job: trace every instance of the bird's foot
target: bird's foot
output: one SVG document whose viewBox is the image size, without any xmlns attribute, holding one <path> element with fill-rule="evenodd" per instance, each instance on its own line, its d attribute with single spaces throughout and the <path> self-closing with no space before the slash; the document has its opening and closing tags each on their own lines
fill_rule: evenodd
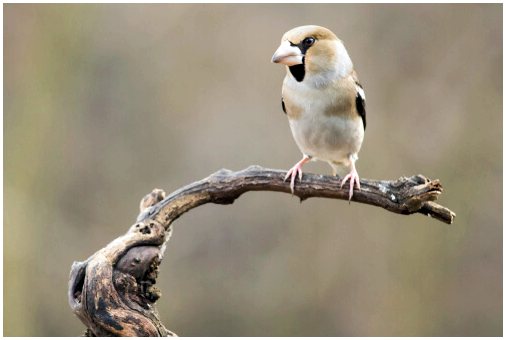
<svg viewBox="0 0 506 340">
<path fill-rule="evenodd" d="M 290 183 L 290 187 L 292 194 L 294 194 L 294 190 L 295 180 L 298 175 L 300 182 L 302 179 L 302 166 L 311 159 L 310 158 L 310 157 L 305 156 L 305 157 L 294 165 L 287 173 L 284 179 L 285 182 L 288 178 L 291 178 Z"/>
<path fill-rule="evenodd" d="M 357 172 L 354 168 L 350 173 L 345 176 L 341 183 L 341 189 L 345 183 L 349 180 L 350 181 L 349 188 L 349 200 L 350 202 L 353 195 L 353 190 L 356 183 L 358 189 L 360 190 L 360 180 Z"/>
</svg>

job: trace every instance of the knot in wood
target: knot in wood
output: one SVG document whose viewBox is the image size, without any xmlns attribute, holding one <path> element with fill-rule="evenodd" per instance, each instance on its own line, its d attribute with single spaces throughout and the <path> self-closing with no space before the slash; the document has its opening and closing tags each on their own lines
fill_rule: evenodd
<svg viewBox="0 0 506 340">
<path fill-rule="evenodd" d="M 131 231 L 135 233 L 140 233 L 147 236 L 152 235 L 156 235 L 160 236 L 165 234 L 165 228 L 158 222 L 154 220 L 150 219 L 136 223 L 132 228 Z"/>
</svg>

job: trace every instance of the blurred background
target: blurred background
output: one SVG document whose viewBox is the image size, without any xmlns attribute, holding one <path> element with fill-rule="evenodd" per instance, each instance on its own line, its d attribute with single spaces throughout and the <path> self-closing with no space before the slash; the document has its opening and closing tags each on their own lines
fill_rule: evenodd
<svg viewBox="0 0 506 340">
<path fill-rule="evenodd" d="M 157 285 L 164 294 L 157 304 L 165 326 L 183 336 L 502 336 L 502 4 L 434 5 L 254 4 L 244 5 L 212 4 L 123 5 L 5 4 L 4 15 L 4 334 L 10 336 L 77 336 L 85 329 L 68 307 L 66 294 L 70 267 L 74 260 L 83 260 L 126 231 L 136 218 L 139 200 L 156 186 L 170 192 L 223 168 L 238 170 L 254 164 L 286 170 L 301 158 L 279 103 L 285 69 L 269 62 L 284 32 L 302 24 L 319 24 L 332 30 L 344 41 L 366 91 L 368 122 L 365 140 L 357 165 L 361 178 L 394 179 L 419 173 L 442 180 L 445 190 L 439 201 L 457 213 L 456 224 L 449 226 L 421 215 L 400 216 L 372 206 L 325 199 L 311 199 L 302 203 L 285 193 L 247 192 L 231 206 L 206 205 L 191 211 L 176 221 Z M 325 163 L 310 163 L 305 171 L 331 174 Z"/>
</svg>

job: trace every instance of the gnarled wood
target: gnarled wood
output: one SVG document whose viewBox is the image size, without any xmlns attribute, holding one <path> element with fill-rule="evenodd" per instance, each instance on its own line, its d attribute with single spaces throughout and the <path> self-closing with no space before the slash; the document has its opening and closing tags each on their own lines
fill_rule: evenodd
<svg viewBox="0 0 506 340">
<path fill-rule="evenodd" d="M 171 336 L 176 335 L 164 327 L 153 304 L 161 295 L 159 290 L 154 286 L 166 244 L 170 236 L 172 222 L 191 209 L 206 203 L 230 204 L 242 194 L 249 191 L 274 191 L 290 193 L 289 183 L 284 182 L 285 171 L 266 169 L 256 166 L 252 166 L 241 171 L 236 172 L 221 170 L 200 181 L 195 182 L 180 189 L 167 196 L 161 189 L 155 189 L 141 200 L 140 207 L 141 211 L 136 222 L 125 235 L 119 237 L 100 250 L 83 262 L 74 262 L 70 273 L 68 300 L 72 310 L 88 328 L 86 335 L 105 336 Z M 442 186 L 438 180 L 430 180 L 421 175 L 417 175 L 408 178 L 404 177 L 394 181 L 361 179 L 361 189 L 354 192 L 353 201 L 381 207 L 392 212 L 406 215 L 420 213 L 432 217 L 449 224 L 453 223 L 455 215 L 452 211 L 434 202 L 442 192 Z M 302 181 L 296 183 L 294 195 L 298 196 L 302 201 L 311 197 L 321 197 L 348 200 L 348 184 L 340 190 L 340 178 L 313 174 L 304 174 Z"/>
<path fill-rule="evenodd" d="M 71 270 L 69 286 L 69 303 L 73 311 L 88 328 L 90 333 L 96 336 L 165 336 L 175 335 L 166 329 L 160 321 L 156 310 L 152 305 L 160 296 L 159 291 L 154 286 L 158 272 L 158 266 L 162 259 L 166 241 L 170 235 L 170 230 L 152 220 L 147 220 L 132 226 L 126 234 L 116 239 L 97 252 L 84 262 L 74 262 Z"/>
<path fill-rule="evenodd" d="M 162 224 L 168 226 L 176 219 L 188 210 L 206 203 L 225 204 L 230 204 L 241 195 L 248 191 L 273 191 L 291 193 L 289 183 L 284 181 L 285 171 L 268 169 L 257 166 L 252 166 L 241 171 L 233 172 L 229 170 L 223 169 L 200 181 L 195 182 L 174 192 L 152 207 L 143 211 L 138 217 L 138 221 L 148 218 L 152 218 Z M 355 190 L 351 201 L 378 206 L 398 214 L 406 214 L 421 213 L 435 218 L 449 224 L 453 223 L 455 215 L 452 211 L 433 202 L 442 192 L 442 186 L 438 180 L 430 180 L 421 175 L 402 177 L 397 180 L 372 180 L 360 179 L 361 190 Z M 348 183 L 340 190 L 341 179 L 337 177 L 312 174 L 304 174 L 301 182 L 296 182 L 294 195 L 303 200 L 313 197 L 321 197 L 348 200 Z"/>
</svg>

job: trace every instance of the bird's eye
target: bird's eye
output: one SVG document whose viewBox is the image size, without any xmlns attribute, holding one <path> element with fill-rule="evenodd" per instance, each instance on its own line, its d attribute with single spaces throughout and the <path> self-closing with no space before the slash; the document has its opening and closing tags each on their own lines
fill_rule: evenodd
<svg viewBox="0 0 506 340">
<path fill-rule="evenodd" d="M 308 37 L 303 40 L 303 44 L 305 47 L 309 47 L 314 44 L 315 40 L 316 39 L 312 37 Z"/>
</svg>

